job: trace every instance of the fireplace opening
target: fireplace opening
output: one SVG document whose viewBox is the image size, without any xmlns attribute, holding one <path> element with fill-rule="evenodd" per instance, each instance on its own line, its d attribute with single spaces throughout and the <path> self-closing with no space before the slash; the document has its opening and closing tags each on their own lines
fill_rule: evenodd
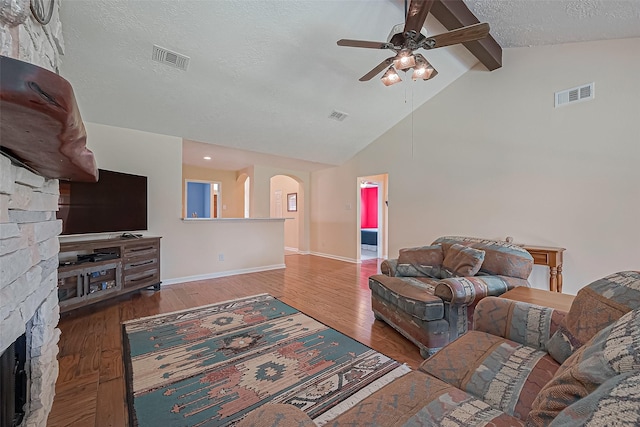
<svg viewBox="0 0 640 427">
<path fill-rule="evenodd" d="M 27 353 L 26 344 L 26 335 L 24 334 L 11 344 L 0 357 L 0 426 L 5 426 L 14 427 L 20 425 L 25 415 L 25 409 L 27 397 L 27 375 L 25 367 Z"/>
</svg>

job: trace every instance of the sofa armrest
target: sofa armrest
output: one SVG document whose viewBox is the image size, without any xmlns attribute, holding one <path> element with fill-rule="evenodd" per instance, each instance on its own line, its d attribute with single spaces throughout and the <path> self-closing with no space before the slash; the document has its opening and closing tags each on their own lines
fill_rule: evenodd
<svg viewBox="0 0 640 427">
<path fill-rule="evenodd" d="M 536 305 L 497 297 L 487 297 L 478 302 L 474 312 L 473 329 L 495 335 L 541 350 L 546 351 L 549 338 L 554 334 L 563 318 L 566 316 L 566 312 Z"/>
<path fill-rule="evenodd" d="M 381 272 L 383 274 L 388 276 L 393 277 L 396 275 L 397 266 L 398 264 L 398 260 L 396 259 L 387 259 L 382 262 L 380 266 Z"/>
<path fill-rule="evenodd" d="M 510 289 L 517 286 L 524 286 L 529 287 L 529 283 L 525 280 L 506 276 L 474 276 L 470 277 L 457 277 L 440 280 L 436 286 L 435 291 L 435 295 L 452 304 L 461 305 L 471 305 L 488 296 L 498 296 Z"/>
<path fill-rule="evenodd" d="M 383 274 L 392 277 L 424 277 L 433 278 L 438 276 L 430 275 L 418 268 L 413 265 L 409 264 L 400 264 L 397 259 L 389 259 L 383 261 L 380 266 L 381 274 Z"/>
</svg>

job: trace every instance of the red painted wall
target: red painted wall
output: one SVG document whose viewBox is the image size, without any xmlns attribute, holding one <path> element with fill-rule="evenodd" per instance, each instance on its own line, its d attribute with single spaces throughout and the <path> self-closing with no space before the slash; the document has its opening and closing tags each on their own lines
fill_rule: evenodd
<svg viewBox="0 0 640 427">
<path fill-rule="evenodd" d="M 378 187 L 370 187 L 368 188 L 361 188 L 361 228 L 378 228 Z"/>
</svg>

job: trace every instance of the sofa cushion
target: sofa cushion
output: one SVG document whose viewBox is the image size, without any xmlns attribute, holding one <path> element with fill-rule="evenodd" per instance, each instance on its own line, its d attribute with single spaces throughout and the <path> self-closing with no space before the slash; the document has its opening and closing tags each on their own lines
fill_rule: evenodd
<svg viewBox="0 0 640 427">
<path fill-rule="evenodd" d="M 598 426 L 640 426 L 640 371 L 633 371 L 609 379 L 591 394 L 566 408 L 551 422 L 550 426 L 567 427 Z"/>
<path fill-rule="evenodd" d="M 545 385 L 534 402 L 532 410 L 529 416 L 530 423 L 534 425 L 547 425 L 562 411 L 579 400 L 588 396 L 608 380 L 622 374 L 640 370 L 640 308 L 626 314 L 616 322 L 597 333 L 591 340 L 569 357 L 559 369 L 553 379 Z"/>
<path fill-rule="evenodd" d="M 407 277 L 407 278 L 392 277 L 380 274 L 369 277 L 369 286 L 373 294 L 412 316 L 424 320 L 438 320 L 443 318 L 444 314 L 444 305 L 442 299 L 433 295 L 436 279 Z"/>
<path fill-rule="evenodd" d="M 484 260 L 485 252 L 480 250 L 458 244 L 452 244 L 446 251 L 442 265 L 442 269 L 440 278 L 444 279 L 454 277 L 467 277 L 474 276 L 480 269 Z"/>
<path fill-rule="evenodd" d="M 411 277 L 420 276 L 426 276 L 439 279 L 441 266 L 444 258 L 443 250 L 441 245 L 435 245 L 431 246 L 427 246 L 411 248 L 404 248 L 399 250 L 398 263 L 396 267 L 397 276 Z"/>
<path fill-rule="evenodd" d="M 527 280 L 533 268 L 533 257 L 526 250 L 519 246 L 502 241 L 497 241 L 472 237 L 450 236 L 445 236 L 437 239 L 432 244 L 442 244 L 443 250 L 447 251 L 448 247 L 456 243 L 471 247 L 485 251 L 485 258 L 478 274 L 499 275 L 514 277 Z"/>
<path fill-rule="evenodd" d="M 549 341 L 548 346 L 548 351 L 557 362 L 562 363 L 572 354 L 599 331 L 617 320 L 623 315 L 633 309 L 640 307 L 640 272 L 634 271 L 623 271 L 608 276 L 591 283 L 578 292 L 569 312 Z"/>
<path fill-rule="evenodd" d="M 420 369 L 484 401 L 493 407 L 522 420 L 526 419 L 536 396 L 542 387 L 552 378 L 559 366 L 547 353 L 506 339 L 482 332 L 469 331 L 444 347 L 434 355 L 422 363 Z"/>
<path fill-rule="evenodd" d="M 397 379 L 355 405 L 355 406 L 328 423 L 327 426 L 383 426 L 387 427 L 402 426 L 436 426 L 447 425 L 484 426 L 488 425 L 501 426 L 523 426 L 521 421 L 493 408 L 484 402 L 469 394 L 422 372 L 414 371 Z"/>
</svg>

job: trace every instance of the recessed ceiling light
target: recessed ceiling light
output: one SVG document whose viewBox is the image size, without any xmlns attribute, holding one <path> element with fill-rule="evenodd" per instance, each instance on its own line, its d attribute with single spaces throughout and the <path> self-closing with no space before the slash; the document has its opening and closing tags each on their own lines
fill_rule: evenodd
<svg viewBox="0 0 640 427">
<path fill-rule="evenodd" d="M 204 156 L 203 159 L 207 160 L 211 160 L 211 157 L 209 156 Z"/>
</svg>

